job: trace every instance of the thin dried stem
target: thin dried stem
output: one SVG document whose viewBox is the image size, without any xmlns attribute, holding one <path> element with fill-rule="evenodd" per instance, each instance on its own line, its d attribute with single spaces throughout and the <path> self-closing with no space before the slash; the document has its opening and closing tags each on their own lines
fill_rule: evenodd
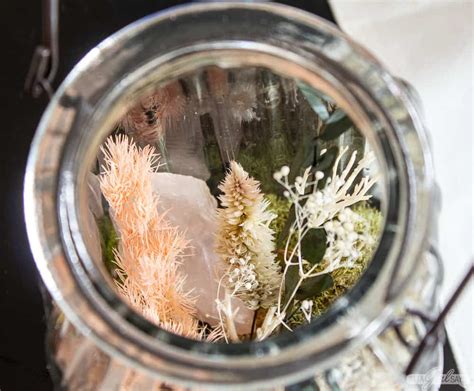
<svg viewBox="0 0 474 391">
<path fill-rule="evenodd" d="M 325 177 L 322 172 L 311 173 L 311 167 L 307 168 L 302 177 L 296 177 L 294 185 L 288 182 L 289 168 L 285 166 L 274 174 L 274 179 L 285 188 L 284 194 L 294 206 L 295 220 L 291 226 L 284 250 L 283 258 L 285 265 L 283 274 L 286 278 L 290 266 L 298 265 L 299 278 L 292 291 L 286 293 L 285 304 L 282 300 L 285 288 L 285 277 L 281 281 L 273 322 L 279 321 L 284 327 L 288 327 L 282 320 L 302 283 L 307 279 L 329 273 L 341 267 L 350 267 L 359 255 L 361 249 L 370 238 L 355 233 L 354 224 L 362 218 L 349 209 L 350 206 L 370 198 L 368 192 L 376 182 L 377 178 L 364 177 L 358 183 L 354 183 L 360 173 L 372 163 L 374 157 L 371 151 L 356 164 L 356 152 L 353 153 L 342 173 L 338 175 L 341 159 L 348 152 L 346 146 L 336 158 L 332 171 L 332 176 L 326 180 L 326 184 L 322 189 L 318 189 L 319 181 Z M 309 231 L 318 228 L 324 228 L 327 236 L 327 248 L 322 262 L 309 267 L 302 255 L 301 243 Z M 308 321 L 312 303 L 311 301 L 304 301 L 301 309 Z M 296 245 L 292 242 L 296 233 Z M 313 190 L 308 194 L 308 188 Z M 348 193 L 352 187 L 353 191 Z"/>
</svg>

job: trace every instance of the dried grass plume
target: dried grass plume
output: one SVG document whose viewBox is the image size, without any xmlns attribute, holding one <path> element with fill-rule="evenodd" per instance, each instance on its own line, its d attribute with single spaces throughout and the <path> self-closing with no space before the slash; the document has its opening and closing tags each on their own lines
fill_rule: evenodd
<svg viewBox="0 0 474 391">
<path fill-rule="evenodd" d="M 226 281 L 223 282 L 230 290 L 232 294 L 242 299 L 250 309 L 267 308 L 275 303 L 281 279 L 282 278 L 280 268 L 275 259 L 274 233 L 269 227 L 270 223 L 276 216 L 268 211 L 268 201 L 264 199 L 259 187 L 259 182 L 249 176 L 238 162 L 232 161 L 230 165 L 230 169 L 219 189 L 224 193 L 220 198 L 223 208 L 219 210 L 219 234 L 217 240 L 218 247 L 217 251 L 222 256 L 229 268 Z"/>
<path fill-rule="evenodd" d="M 177 228 L 171 226 L 157 210 L 158 198 L 153 193 L 150 175 L 158 165 L 158 157 L 150 146 L 140 149 L 124 135 L 116 138 L 109 138 L 102 149 L 105 157 L 105 163 L 100 179 L 101 190 L 110 206 L 110 213 L 120 238 L 119 246 L 116 255 L 117 272 L 119 276 L 117 284 L 120 291 L 134 309 L 152 322 L 172 332 L 191 338 L 199 339 L 203 336 L 199 329 L 198 322 L 194 316 L 194 302 L 191 292 L 186 292 L 183 285 L 185 278 L 179 270 L 182 255 L 187 245 L 183 235 Z"/>
</svg>

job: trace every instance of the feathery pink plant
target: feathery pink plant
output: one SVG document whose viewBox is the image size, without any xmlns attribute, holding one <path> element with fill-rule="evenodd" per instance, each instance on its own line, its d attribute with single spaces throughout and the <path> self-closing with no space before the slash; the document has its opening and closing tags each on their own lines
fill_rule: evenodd
<svg viewBox="0 0 474 391">
<path fill-rule="evenodd" d="M 117 284 L 120 291 L 132 307 L 152 322 L 170 331 L 190 338 L 201 339 L 203 334 L 194 315 L 194 301 L 190 293 L 184 290 L 185 277 L 179 271 L 180 259 L 188 244 L 183 235 L 177 228 L 170 226 L 163 215 L 157 209 L 158 197 L 153 193 L 150 175 L 158 164 L 158 157 L 149 145 L 140 150 L 127 136 L 118 136 L 107 140 L 102 150 L 105 157 L 105 164 L 100 179 L 101 190 L 110 206 L 110 212 L 120 238 L 120 243 L 116 255 L 117 270 L 119 278 Z"/>
</svg>

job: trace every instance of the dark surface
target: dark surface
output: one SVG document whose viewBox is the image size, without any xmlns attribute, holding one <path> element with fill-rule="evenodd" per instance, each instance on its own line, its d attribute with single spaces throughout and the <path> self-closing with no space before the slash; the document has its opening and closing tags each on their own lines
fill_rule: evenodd
<svg viewBox="0 0 474 391">
<path fill-rule="evenodd" d="M 0 108 L 2 116 L 2 136 L 0 159 L 0 175 L 2 186 L 0 198 L 1 212 L 0 253 L 0 390 L 51 390 L 52 386 L 46 367 L 44 348 L 45 318 L 39 285 L 39 278 L 29 249 L 23 216 L 22 198 L 23 178 L 28 151 L 36 126 L 47 103 L 47 98 L 34 99 L 23 92 L 23 85 L 34 48 L 40 42 L 41 2 L 37 0 L 20 2 L 6 1 L 0 2 L 2 48 Z M 60 66 L 56 86 L 79 59 L 104 38 L 133 21 L 163 8 L 185 2 L 140 0 L 60 0 Z M 327 1 L 290 1 L 282 3 L 295 5 L 334 21 Z M 455 365 L 449 361 L 452 356 L 447 352 L 448 369 Z"/>
</svg>

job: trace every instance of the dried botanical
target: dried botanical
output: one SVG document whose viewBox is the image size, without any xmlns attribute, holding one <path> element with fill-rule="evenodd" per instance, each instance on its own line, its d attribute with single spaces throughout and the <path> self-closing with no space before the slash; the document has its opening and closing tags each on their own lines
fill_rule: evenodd
<svg viewBox="0 0 474 391">
<path fill-rule="evenodd" d="M 163 134 L 163 128 L 158 118 L 156 108 L 152 99 L 148 98 L 143 100 L 140 104 L 131 108 L 124 117 L 120 124 L 126 134 L 130 135 L 138 144 L 153 144 L 157 142 Z"/>
<path fill-rule="evenodd" d="M 180 258 L 188 244 L 181 232 L 168 224 L 164 216 L 159 213 L 157 208 L 158 198 L 153 194 L 150 176 L 158 162 L 158 157 L 150 146 L 140 149 L 124 135 L 116 138 L 109 138 L 102 149 L 105 159 L 105 163 L 100 179 L 102 193 L 110 205 L 110 212 L 120 238 L 119 246 L 116 252 L 116 259 L 119 289 L 130 305 L 152 322 L 170 331 L 192 338 L 200 339 L 202 335 L 194 315 L 192 292 L 186 292 L 183 287 L 185 277 L 179 272 Z"/>
<path fill-rule="evenodd" d="M 171 83 L 140 100 L 140 102 L 129 110 L 122 120 L 121 125 L 126 133 L 131 136 L 138 144 L 154 144 L 159 141 L 171 124 L 184 114 L 185 105 L 186 101 L 180 86 L 178 83 Z"/>
<path fill-rule="evenodd" d="M 281 278 L 281 272 L 274 253 L 274 237 L 269 225 L 275 215 L 267 211 L 268 203 L 260 191 L 258 181 L 250 177 L 237 162 L 231 161 L 230 169 L 219 188 L 224 193 L 220 198 L 223 208 L 219 210 L 218 216 L 220 228 L 217 240 L 218 244 L 217 251 L 229 266 L 227 274 L 225 284 L 230 290 L 232 294 L 242 299 L 250 309 L 267 308 L 275 303 Z"/>
<path fill-rule="evenodd" d="M 236 85 L 231 91 L 229 95 L 230 110 L 233 116 L 238 122 L 239 124 L 243 122 L 249 122 L 257 118 L 256 111 L 257 105 L 256 94 L 254 85 L 247 82 Z"/>
<path fill-rule="evenodd" d="M 261 335 L 269 335 L 269 328 L 275 329 L 278 323 L 290 329 L 283 319 L 303 282 L 308 279 L 327 274 L 341 267 L 350 267 L 360 254 L 360 250 L 374 239 L 370 235 L 359 235 L 354 229 L 355 224 L 360 221 L 360 217 L 348 207 L 372 197 L 368 192 L 377 179 L 364 176 L 358 183 L 354 183 L 363 169 L 369 167 L 375 157 L 370 152 L 365 156 L 355 166 L 356 152 L 353 153 L 346 167 L 338 174 L 339 164 L 347 149 L 341 151 L 334 164 L 332 175 L 321 189 L 317 185 L 325 176 L 322 172 L 311 173 L 311 168 L 307 169 L 301 177 L 296 177 L 294 185 L 288 182 L 289 168 L 285 166 L 274 175 L 274 179 L 283 186 L 285 190 L 284 194 L 294 207 L 295 219 L 290 229 L 283 254 L 283 259 L 285 266 L 280 286 L 277 305 L 272 311 L 275 315 L 257 332 Z M 322 262 L 313 264 L 304 258 L 302 251 L 302 242 L 310 230 L 324 228 L 326 232 L 326 248 Z M 298 278 L 289 292 L 285 292 L 285 280 L 291 267 L 297 268 Z M 301 308 L 308 322 L 311 317 L 312 301 L 302 301 Z"/>
</svg>

